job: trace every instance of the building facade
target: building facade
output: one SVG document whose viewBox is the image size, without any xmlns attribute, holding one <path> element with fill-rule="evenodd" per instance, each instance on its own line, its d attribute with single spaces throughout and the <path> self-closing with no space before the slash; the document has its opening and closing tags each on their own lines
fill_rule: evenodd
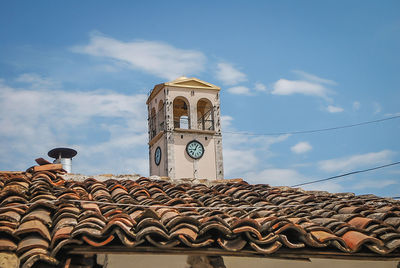
<svg viewBox="0 0 400 268">
<path fill-rule="evenodd" d="M 214 180 L 223 178 L 223 164 L 220 113 L 220 88 L 209 83 L 193 78 L 181 77 L 173 81 L 156 85 L 151 92 L 147 100 L 148 112 L 149 156 L 150 175 L 166 176 L 174 179 L 189 178 Z"/>
</svg>

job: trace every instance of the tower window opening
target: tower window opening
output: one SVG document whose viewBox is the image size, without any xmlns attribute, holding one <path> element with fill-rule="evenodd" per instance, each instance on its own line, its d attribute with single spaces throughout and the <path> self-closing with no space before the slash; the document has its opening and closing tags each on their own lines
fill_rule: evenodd
<svg viewBox="0 0 400 268">
<path fill-rule="evenodd" d="M 151 110 L 150 121 L 150 139 L 154 138 L 156 135 L 156 112 L 154 106 Z"/>
<path fill-rule="evenodd" d="M 165 120 L 164 103 L 162 100 L 160 100 L 158 105 L 157 122 L 158 131 L 157 132 L 163 131 L 164 130 L 165 122 L 164 124 Z"/>
<path fill-rule="evenodd" d="M 173 105 L 174 124 L 174 128 L 189 129 L 190 129 L 190 122 L 189 109 L 187 100 L 182 97 L 178 97 L 174 100 Z"/>
<path fill-rule="evenodd" d="M 214 120 L 213 107 L 210 101 L 206 99 L 202 99 L 198 101 L 197 106 L 197 128 L 203 130 L 214 130 Z"/>
</svg>

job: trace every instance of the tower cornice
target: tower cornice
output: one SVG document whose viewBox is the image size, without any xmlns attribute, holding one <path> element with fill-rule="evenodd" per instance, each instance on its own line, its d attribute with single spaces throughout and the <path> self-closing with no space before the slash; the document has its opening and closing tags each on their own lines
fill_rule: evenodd
<svg viewBox="0 0 400 268">
<path fill-rule="evenodd" d="M 193 77 L 191 78 L 181 77 L 177 79 L 172 81 L 159 84 L 156 85 L 152 90 L 146 102 L 146 104 L 150 104 L 149 103 L 163 88 L 167 86 L 174 87 L 192 89 L 203 89 L 216 91 L 220 91 L 220 87 Z"/>
</svg>

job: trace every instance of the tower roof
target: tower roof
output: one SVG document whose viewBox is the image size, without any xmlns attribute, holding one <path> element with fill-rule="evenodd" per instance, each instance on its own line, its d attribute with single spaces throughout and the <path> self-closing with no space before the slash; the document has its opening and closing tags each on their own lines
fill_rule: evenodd
<svg viewBox="0 0 400 268">
<path fill-rule="evenodd" d="M 189 78 L 185 77 L 186 76 L 182 76 L 172 81 L 159 84 L 156 85 L 151 92 L 146 103 L 148 104 L 158 93 L 158 92 L 166 86 L 178 87 L 183 88 L 205 89 L 211 90 L 215 90 L 219 91 L 220 87 L 193 77 Z"/>
</svg>

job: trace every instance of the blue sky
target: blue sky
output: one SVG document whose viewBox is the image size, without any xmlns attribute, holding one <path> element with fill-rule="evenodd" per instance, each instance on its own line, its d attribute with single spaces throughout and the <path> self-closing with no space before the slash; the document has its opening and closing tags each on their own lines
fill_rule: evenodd
<svg viewBox="0 0 400 268">
<path fill-rule="evenodd" d="M 117 174 L 137 173 L 148 175 L 146 94 L 156 84 L 172 80 L 182 75 L 201 79 L 222 87 L 221 104 L 224 132 L 272 133 L 325 128 L 385 118 L 400 114 L 400 3 L 395 1 L 153 1 L 0 1 L 0 170 L 23 170 L 32 165 L 35 158 L 47 156 L 47 151 L 54 147 L 69 146 L 80 151 L 74 161 L 74 171 L 86 174 L 112 173 Z M 223 133 L 225 174 L 227 178 L 241 177 L 252 183 L 268 183 L 274 185 L 289 185 L 398 161 L 400 157 L 400 118 L 379 123 L 321 133 L 292 135 L 264 136 Z M 400 165 L 389 168 L 312 185 L 304 188 L 341 192 L 370 193 L 386 196 L 400 196 Z"/>
</svg>

